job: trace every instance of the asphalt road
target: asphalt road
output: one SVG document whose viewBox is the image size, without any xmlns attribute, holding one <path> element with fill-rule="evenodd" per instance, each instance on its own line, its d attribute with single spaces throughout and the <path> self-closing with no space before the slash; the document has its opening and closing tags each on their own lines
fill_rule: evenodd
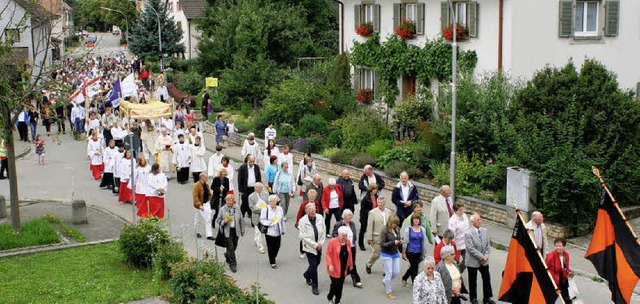
<svg viewBox="0 0 640 304">
<path fill-rule="evenodd" d="M 36 155 L 32 152 L 18 162 L 19 186 L 20 197 L 24 199 L 41 199 L 61 201 L 70 201 L 74 199 L 84 199 L 89 204 L 103 208 L 128 220 L 132 220 L 132 206 L 117 203 L 117 198 L 108 190 L 99 190 L 98 183 L 91 178 L 85 142 L 75 141 L 68 135 L 54 136 L 46 138 L 46 165 L 40 166 L 36 164 Z M 258 254 L 253 244 L 253 230 L 247 222 L 246 227 L 247 235 L 240 239 L 237 252 L 238 264 L 238 273 L 232 275 L 241 285 L 247 287 L 258 281 L 270 298 L 279 303 L 325 303 L 330 281 L 326 272 L 324 262 L 319 266 L 320 296 L 314 296 L 302 277 L 303 273 L 307 266 L 306 260 L 298 258 L 298 239 L 293 220 L 288 220 L 287 225 L 288 234 L 284 235 L 278 261 L 279 269 L 275 270 L 271 269 L 266 255 Z M 169 187 L 166 197 L 166 222 L 173 235 L 184 242 L 185 249 L 193 256 L 202 257 L 205 251 L 215 255 L 216 249 L 211 241 L 196 239 L 193 230 L 194 209 L 192 205 L 192 184 L 178 185 L 173 178 L 169 183 Z M 364 289 L 353 288 L 350 279 L 346 279 L 343 299 L 343 303 L 411 303 L 411 290 L 402 286 L 400 278 L 394 280 L 394 293 L 398 298 L 393 301 L 388 300 L 381 285 L 383 272 L 380 260 L 374 265 L 372 274 L 368 275 L 363 269 L 371 250 L 364 252 L 359 251 L 356 264 L 363 280 Z M 605 285 L 584 277 L 575 277 L 585 303 L 609 303 L 610 293 Z M 493 248 L 490 258 L 490 267 L 494 294 L 496 299 L 500 284 L 500 279 L 507 253 Z M 118 37 L 110 34 L 99 35 L 99 42 L 94 51 L 98 54 L 107 54 L 121 47 L 116 45 Z M 0 181 L 0 194 L 8 196 L 8 181 Z M 298 208 L 301 199 L 296 197 L 291 204 L 290 218 Z M 238 158 L 237 148 L 224 151 L 233 158 Z M 204 136 L 208 147 L 212 147 L 213 137 L 208 134 Z M 408 263 L 401 261 L 401 276 L 408 267 Z M 631 303 L 640 303 L 640 299 L 636 296 Z M 222 250 L 217 250 L 217 254 L 222 258 Z M 385 196 L 390 197 L 389 193 L 382 192 Z M 328 176 L 322 176 L 325 183 Z"/>
</svg>

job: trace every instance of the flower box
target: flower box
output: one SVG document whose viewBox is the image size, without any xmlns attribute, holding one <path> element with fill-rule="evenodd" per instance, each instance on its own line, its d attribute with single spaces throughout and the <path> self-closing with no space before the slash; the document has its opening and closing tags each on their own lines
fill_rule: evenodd
<svg viewBox="0 0 640 304">
<path fill-rule="evenodd" d="M 366 88 L 362 89 L 358 89 L 356 93 L 356 98 L 360 103 L 364 104 L 368 104 L 372 103 L 373 99 L 373 93 L 372 89 Z"/>
<path fill-rule="evenodd" d="M 372 22 L 363 22 L 365 23 L 361 23 L 356 29 L 356 33 L 361 36 L 364 37 L 370 37 L 374 32 L 374 26 Z"/>
<path fill-rule="evenodd" d="M 404 40 L 407 40 L 415 38 L 416 31 L 416 27 L 412 20 L 405 20 L 396 28 L 395 32 L 398 36 Z"/>
<path fill-rule="evenodd" d="M 458 23 L 455 25 L 456 39 L 458 41 L 467 40 L 469 37 L 469 31 L 467 27 L 463 24 Z M 444 38 L 450 41 L 453 41 L 454 30 L 453 25 L 450 24 L 442 28 L 442 34 Z"/>
</svg>

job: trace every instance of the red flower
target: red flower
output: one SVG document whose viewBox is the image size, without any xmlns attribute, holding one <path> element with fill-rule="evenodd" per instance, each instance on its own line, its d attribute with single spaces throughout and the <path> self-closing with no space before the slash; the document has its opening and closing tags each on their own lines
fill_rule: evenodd
<svg viewBox="0 0 640 304">
<path fill-rule="evenodd" d="M 456 40 L 465 40 L 469 38 L 469 30 L 464 24 L 456 23 L 456 29 L 455 27 L 456 36 Z M 444 38 L 450 41 L 454 41 L 453 40 L 454 31 L 452 23 L 442 28 L 442 34 Z"/>
<path fill-rule="evenodd" d="M 415 37 L 416 29 L 416 27 L 412 20 L 404 20 L 398 27 L 395 31 L 396 34 L 401 38 L 405 40 L 412 39 Z"/>
<path fill-rule="evenodd" d="M 364 37 L 370 37 L 374 32 L 374 27 L 372 22 L 362 22 L 356 29 L 356 33 L 361 36 Z"/>
<path fill-rule="evenodd" d="M 363 104 L 369 104 L 372 102 L 373 98 L 373 92 L 372 90 L 368 88 L 363 88 L 365 89 L 361 89 L 357 90 L 356 95 L 356 99 Z"/>
</svg>

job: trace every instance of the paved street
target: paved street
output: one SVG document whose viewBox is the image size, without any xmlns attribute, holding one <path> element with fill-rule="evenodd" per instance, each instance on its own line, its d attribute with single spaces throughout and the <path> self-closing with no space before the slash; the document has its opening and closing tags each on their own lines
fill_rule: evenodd
<svg viewBox="0 0 640 304">
<path fill-rule="evenodd" d="M 128 220 L 132 220 L 132 205 L 117 203 L 116 197 L 107 190 L 99 190 L 98 183 L 91 178 L 86 153 L 86 142 L 74 141 L 69 135 L 54 136 L 47 139 L 46 166 L 36 165 L 36 155 L 32 152 L 18 162 L 19 186 L 21 199 L 39 199 L 68 202 L 74 199 L 85 199 L 88 204 L 99 207 L 114 213 Z M 320 296 L 314 296 L 301 275 L 307 265 L 306 260 L 298 259 L 298 242 L 297 231 L 293 228 L 294 220 L 289 220 L 287 224 L 287 234 L 283 237 L 282 246 L 278 259 L 279 270 L 270 269 L 267 256 L 258 254 L 253 246 L 253 231 L 249 224 L 245 225 L 247 233 L 240 241 L 238 251 L 238 273 L 231 275 L 244 287 L 258 281 L 270 298 L 279 303 L 326 303 L 326 296 L 329 286 L 329 279 L 326 273 L 324 262 L 319 266 Z M 192 184 L 178 185 L 173 178 L 169 183 L 169 188 L 166 196 L 167 222 L 172 234 L 183 241 L 186 249 L 191 256 L 202 256 L 204 251 L 216 254 L 213 242 L 196 239 L 193 230 Z M 370 255 L 370 250 L 366 252 L 358 252 L 357 266 L 364 283 L 364 289 L 353 288 L 349 278 L 345 283 L 343 303 L 411 303 L 411 290 L 401 286 L 400 277 L 394 280 L 394 293 L 398 298 L 394 301 L 387 300 L 382 285 L 382 265 L 380 260 L 375 264 L 371 275 L 367 275 L 363 265 Z M 577 276 L 577 282 L 586 303 L 609 303 L 609 292 L 606 285 L 593 281 L 590 277 Z M 507 252 L 493 249 L 490 262 L 494 298 L 497 298 L 500 282 L 500 277 L 506 258 Z M 117 43 L 119 37 L 108 34 L 99 35 L 95 54 L 107 54 L 122 49 Z M 510 229 L 493 223 L 485 223 L 491 233 L 509 236 Z M 235 159 L 239 159 L 239 147 L 225 149 L 224 153 Z M 300 198 L 296 197 L 292 202 L 289 215 L 290 219 L 300 205 Z M 0 184 L 0 194 L 8 196 L 8 182 L 4 179 Z M 213 147 L 214 137 L 206 133 L 205 140 L 209 149 Z M 406 269 L 409 263 L 401 262 L 401 276 Z M 574 254 L 571 261 L 581 261 L 582 257 Z M 640 299 L 636 294 L 631 303 L 640 303 Z M 385 197 L 390 198 L 388 191 L 382 191 Z M 324 175 L 322 180 L 326 183 L 328 176 Z M 222 258 L 222 249 L 217 254 Z"/>
</svg>

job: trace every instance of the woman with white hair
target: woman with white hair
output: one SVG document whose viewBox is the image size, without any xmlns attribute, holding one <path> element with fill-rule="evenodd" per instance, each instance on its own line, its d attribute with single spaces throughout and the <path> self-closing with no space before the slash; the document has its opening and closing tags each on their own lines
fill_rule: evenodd
<svg viewBox="0 0 640 304">
<path fill-rule="evenodd" d="M 267 231 L 265 235 L 269 260 L 272 268 L 277 269 L 276 257 L 277 257 L 281 244 L 281 236 L 285 234 L 286 230 L 286 226 L 283 219 L 284 217 L 282 207 L 277 206 L 278 196 L 273 194 L 268 197 L 268 206 L 261 210 L 260 220 L 260 224 L 268 227 Z"/>
<path fill-rule="evenodd" d="M 425 259 L 425 270 L 419 274 L 415 279 L 413 287 L 413 304 L 446 304 L 447 300 L 444 286 L 440 274 L 435 271 L 435 259 L 430 256 Z"/>
<path fill-rule="evenodd" d="M 344 203 L 342 189 L 340 185 L 336 183 L 336 178 L 329 178 L 327 186 L 322 190 L 321 201 L 322 210 L 324 211 L 325 224 L 327 237 L 331 237 L 329 229 L 330 229 L 331 218 L 332 214 L 335 218 L 336 222 L 340 221 L 341 213 Z"/>
<path fill-rule="evenodd" d="M 329 293 L 327 297 L 330 303 L 340 303 L 342 297 L 342 293 L 344 281 L 349 270 L 353 268 L 354 263 L 351 252 L 353 243 L 350 243 L 348 239 L 348 235 L 353 232 L 347 226 L 343 226 L 338 229 L 338 237 L 330 240 L 327 245 L 327 249 L 325 258 L 327 271 L 330 277 L 331 283 Z"/>
<path fill-rule="evenodd" d="M 353 262 L 353 270 L 351 271 L 351 275 L 353 282 L 354 287 L 361 288 L 363 287 L 360 276 L 357 272 L 356 265 L 356 253 L 357 231 L 355 223 L 353 221 L 353 212 L 349 209 L 345 209 L 342 213 L 342 221 L 336 223 L 333 229 L 332 237 L 338 237 L 338 232 L 342 227 L 346 227 L 350 228 L 348 232 L 347 237 L 351 245 L 351 255 Z"/>
<path fill-rule="evenodd" d="M 461 303 L 461 297 L 463 293 L 466 293 L 463 283 L 461 273 L 454 260 L 455 254 L 454 248 L 451 246 L 443 246 L 440 251 L 440 255 L 442 259 L 435 267 L 435 271 L 440 274 L 447 298 L 447 303 L 453 304 L 457 304 Z"/>
</svg>

